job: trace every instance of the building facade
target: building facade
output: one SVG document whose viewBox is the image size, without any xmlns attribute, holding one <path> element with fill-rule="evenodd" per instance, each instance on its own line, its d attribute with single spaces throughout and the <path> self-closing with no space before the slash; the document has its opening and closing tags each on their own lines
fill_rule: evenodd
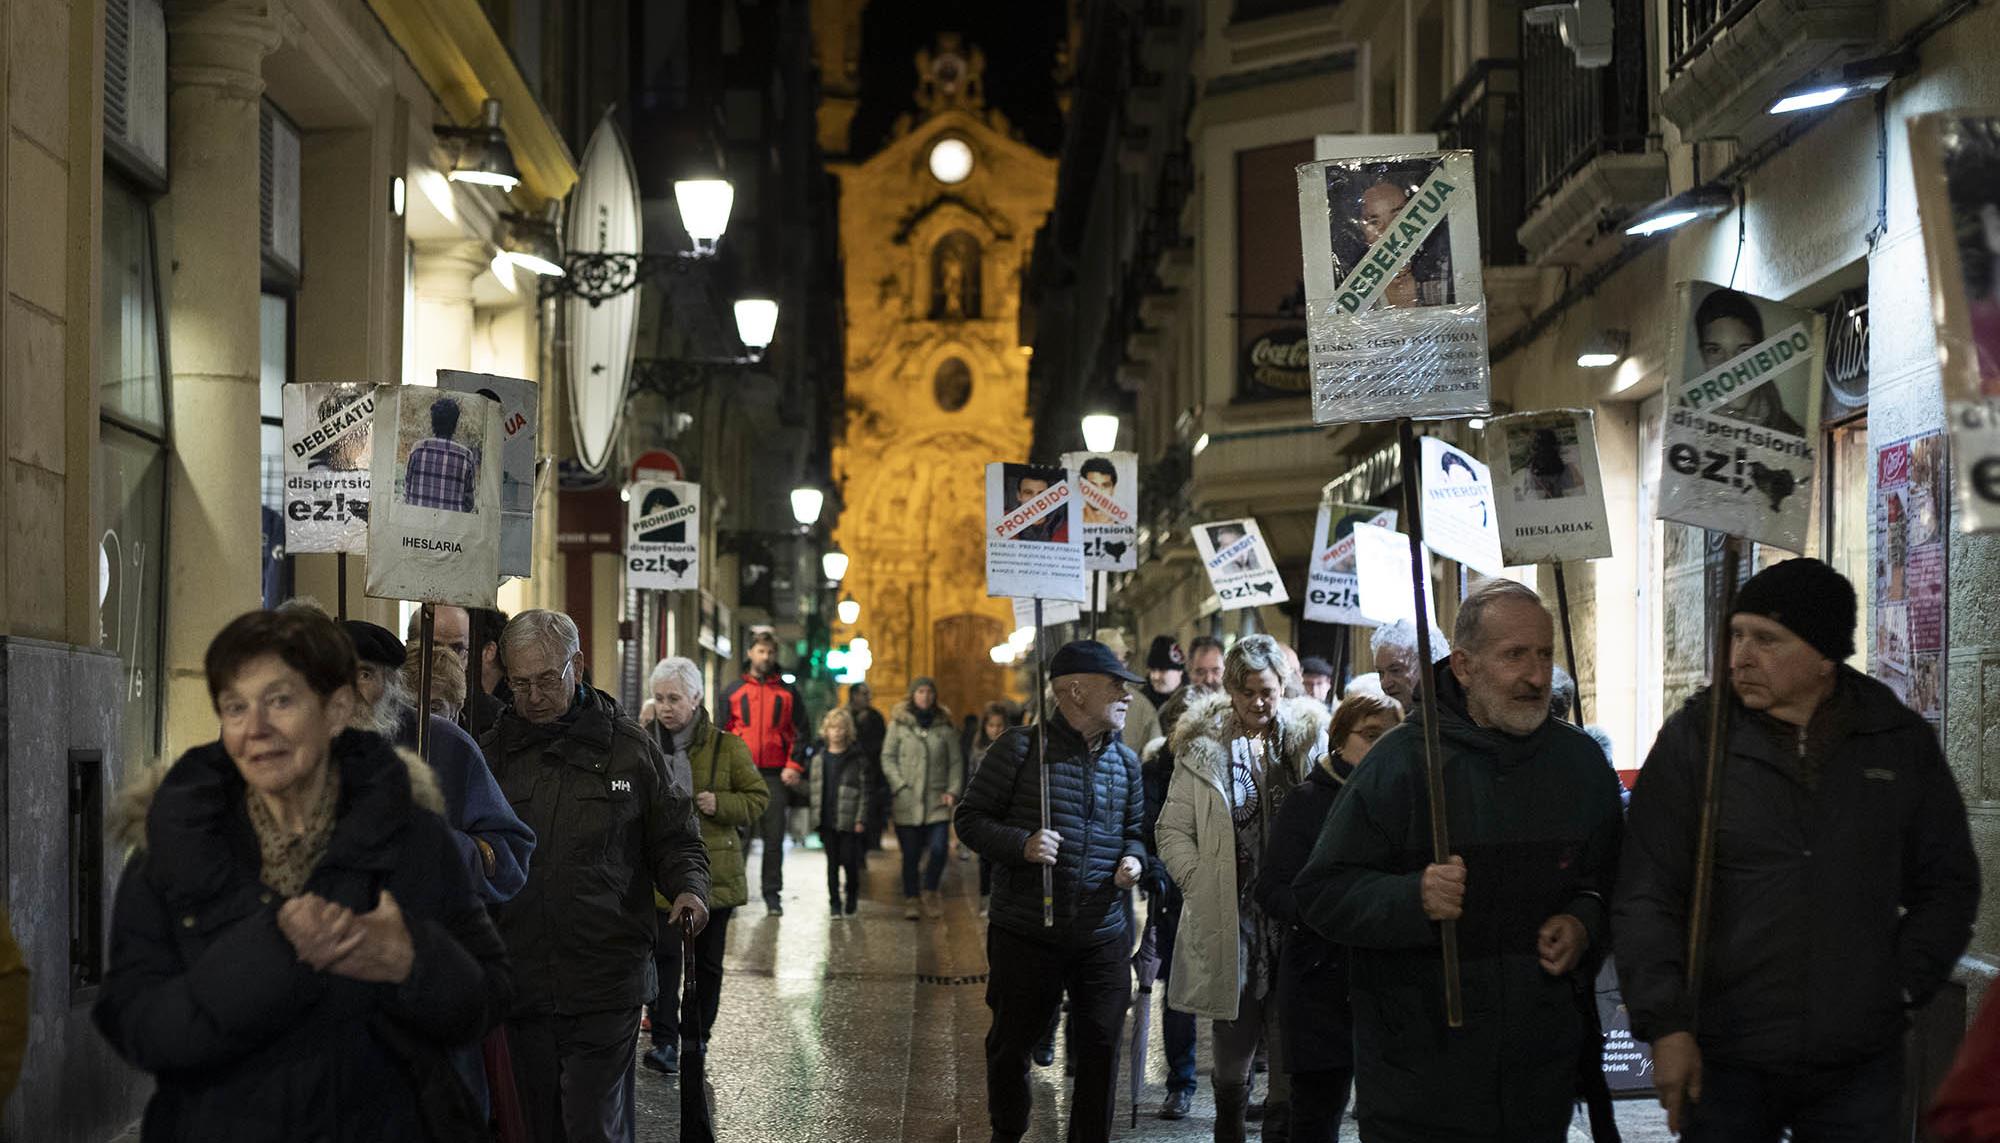
<svg viewBox="0 0 2000 1143">
<path fill-rule="evenodd" d="M 841 636 L 865 634 L 873 661 L 869 679 L 883 696 L 897 694 L 913 676 L 935 676 L 945 705 L 968 713 L 1012 686 L 988 654 L 1015 627 L 1010 601 L 986 597 L 984 579 L 985 461 L 1028 457 L 1031 434 L 1026 420 L 1028 358 L 1019 337 L 1020 284 L 1032 241 L 1054 194 L 1055 161 L 1015 138 L 1003 116 L 984 102 L 982 52 L 951 35 L 917 56 L 918 110 L 875 155 L 833 165 L 840 182 L 840 236 L 846 283 L 846 387 L 844 427 L 832 458 L 844 509 L 835 538 L 854 565 L 844 589 L 860 606 L 859 622 L 842 628 Z M 822 130 L 849 112 L 837 103 L 822 120 Z M 822 32 L 822 45 L 843 42 Z"/>
</svg>

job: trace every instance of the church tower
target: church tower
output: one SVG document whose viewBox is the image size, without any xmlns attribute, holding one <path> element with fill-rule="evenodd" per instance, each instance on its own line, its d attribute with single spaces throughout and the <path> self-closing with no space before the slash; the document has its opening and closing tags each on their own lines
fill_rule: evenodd
<svg viewBox="0 0 2000 1143">
<path fill-rule="evenodd" d="M 841 181 L 841 233 L 846 295 L 846 420 L 832 462 L 845 505 L 835 539 L 853 563 L 844 589 L 860 604 L 860 619 L 840 637 L 867 636 L 873 661 L 869 678 L 884 701 L 897 699 L 913 676 L 935 677 L 942 701 L 961 716 L 1008 692 L 1009 677 L 988 654 L 1015 626 L 1008 600 L 985 597 L 983 479 L 986 462 L 1028 459 L 1027 359 L 1018 339 L 1020 289 L 1035 234 L 1053 203 L 1057 161 L 1015 139 L 1003 115 L 984 105 L 982 52 L 948 33 L 917 55 L 917 113 L 898 123 L 890 142 L 871 158 L 832 167 Z"/>
</svg>

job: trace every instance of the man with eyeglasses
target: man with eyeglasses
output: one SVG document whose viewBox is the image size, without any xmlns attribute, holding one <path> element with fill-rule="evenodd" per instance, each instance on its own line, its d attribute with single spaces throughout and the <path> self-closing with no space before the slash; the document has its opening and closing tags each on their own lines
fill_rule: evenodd
<svg viewBox="0 0 2000 1143">
<path fill-rule="evenodd" d="M 485 676 L 497 659 L 497 629 L 488 634 L 482 629 L 479 647 L 474 647 L 475 625 L 485 629 L 496 617 L 504 627 L 504 616 L 497 612 L 481 612 L 477 618 L 465 608 L 449 605 L 435 605 L 433 609 L 433 645 L 451 651 L 467 671 L 467 699 L 456 720 L 457 724 L 475 739 L 484 735 L 498 719 L 505 705 L 491 693 Z M 405 637 L 413 643 L 420 637 L 421 614 L 412 612 Z M 474 651 L 480 652 L 480 662 L 474 662 Z"/>
<path fill-rule="evenodd" d="M 501 634 L 502 653 L 514 703 L 481 742 L 509 802 L 541 839 L 524 888 L 497 916 L 513 964 L 517 998 L 508 1026 L 516 1083 L 533 1139 L 574 1143 L 611 1143 L 632 1137 L 625 1077 L 634 1064 L 640 1007 L 649 999 L 646 970 L 653 952 L 654 889 L 671 902 L 669 926 L 691 923 L 698 932 L 708 921 L 709 869 L 687 780 L 672 773 L 657 744 L 606 695 L 581 683 L 580 635 L 572 619 L 538 608 L 516 616 Z"/>
</svg>

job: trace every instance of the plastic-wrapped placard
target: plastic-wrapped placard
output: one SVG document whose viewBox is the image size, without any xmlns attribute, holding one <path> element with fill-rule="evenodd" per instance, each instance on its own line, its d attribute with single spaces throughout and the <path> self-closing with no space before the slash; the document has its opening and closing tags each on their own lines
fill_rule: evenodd
<svg viewBox="0 0 2000 1143">
<path fill-rule="evenodd" d="M 377 390 L 374 409 L 373 498 L 370 506 L 366 593 L 371 597 L 494 608 L 499 580 L 501 404 L 477 393 L 454 393 L 428 387 L 384 386 Z"/>
<path fill-rule="evenodd" d="M 986 466 L 986 567 L 988 596 L 1084 602 L 1088 597 L 1079 503 L 1070 471 L 1064 467 L 995 462 Z"/>
<path fill-rule="evenodd" d="M 644 590 L 690 590 L 699 588 L 702 527 L 700 487 L 692 483 L 669 481 L 641 481 L 628 486 L 626 550 L 627 586 Z"/>
<path fill-rule="evenodd" d="M 1701 527 L 1793 552 L 1804 552 L 1809 529 L 1822 388 L 1823 320 L 1811 311 L 1696 280 L 1679 285 L 1674 327 L 1669 332 L 1662 464 L 1656 516 Z"/>
<path fill-rule="evenodd" d="M 1317 622 L 1372 626 L 1377 622 L 1362 611 L 1356 566 L 1354 528 L 1363 524 L 1394 529 L 1398 512 L 1373 506 L 1324 500 L 1319 507 L 1315 525 L 1314 553 L 1307 577 L 1304 619 Z"/>
<path fill-rule="evenodd" d="M 1489 420 L 1485 433 L 1503 560 L 1508 566 L 1604 558 L 1612 555 L 1600 468 L 1594 433 L 1594 413 L 1584 409 L 1557 409 L 1513 414 Z"/>
<path fill-rule="evenodd" d="M 2000 112 L 1977 113 L 1945 112 L 1910 119 L 1910 142 L 1921 224 L 1927 256 L 1946 413 L 1957 480 L 1961 530 L 1969 532 L 2000 530 Z"/>
<path fill-rule="evenodd" d="M 374 383 L 291 383 L 282 390 L 284 457 L 284 506 L 285 543 L 288 553 L 363 553 L 367 550 L 375 392 Z"/>
<path fill-rule="evenodd" d="M 1311 362 L 1314 421 L 1321 424 L 1482 414 L 1489 410 L 1490 370 L 1471 151 L 1450 151 L 1321 161 L 1298 166 L 1300 217 Z"/>
</svg>

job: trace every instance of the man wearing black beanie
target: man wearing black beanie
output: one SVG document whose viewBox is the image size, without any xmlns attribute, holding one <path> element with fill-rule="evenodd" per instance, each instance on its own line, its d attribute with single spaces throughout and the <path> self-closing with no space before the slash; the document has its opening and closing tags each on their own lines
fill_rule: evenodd
<svg viewBox="0 0 2000 1143">
<path fill-rule="evenodd" d="M 1979 899 L 1978 870 L 1962 798 L 1932 729 L 1886 686 L 1844 665 L 1854 650 L 1856 593 L 1842 576 L 1818 560 L 1799 558 L 1768 567 L 1743 586 L 1729 617 L 1729 717 L 1703 990 L 1697 999 L 1685 991 L 1687 925 L 1712 687 L 1696 696 L 1662 728 L 1632 796 L 1613 916 L 1620 981 L 1636 1037 L 1653 1044 L 1656 1085 L 1671 1128 L 1689 1142 L 1774 1140 L 1788 1127 L 1797 1139 L 1865 1141 L 1894 1137 L 1903 1089 L 1903 1035 L 1910 1013 L 1930 1000 L 1968 944 Z"/>
</svg>

